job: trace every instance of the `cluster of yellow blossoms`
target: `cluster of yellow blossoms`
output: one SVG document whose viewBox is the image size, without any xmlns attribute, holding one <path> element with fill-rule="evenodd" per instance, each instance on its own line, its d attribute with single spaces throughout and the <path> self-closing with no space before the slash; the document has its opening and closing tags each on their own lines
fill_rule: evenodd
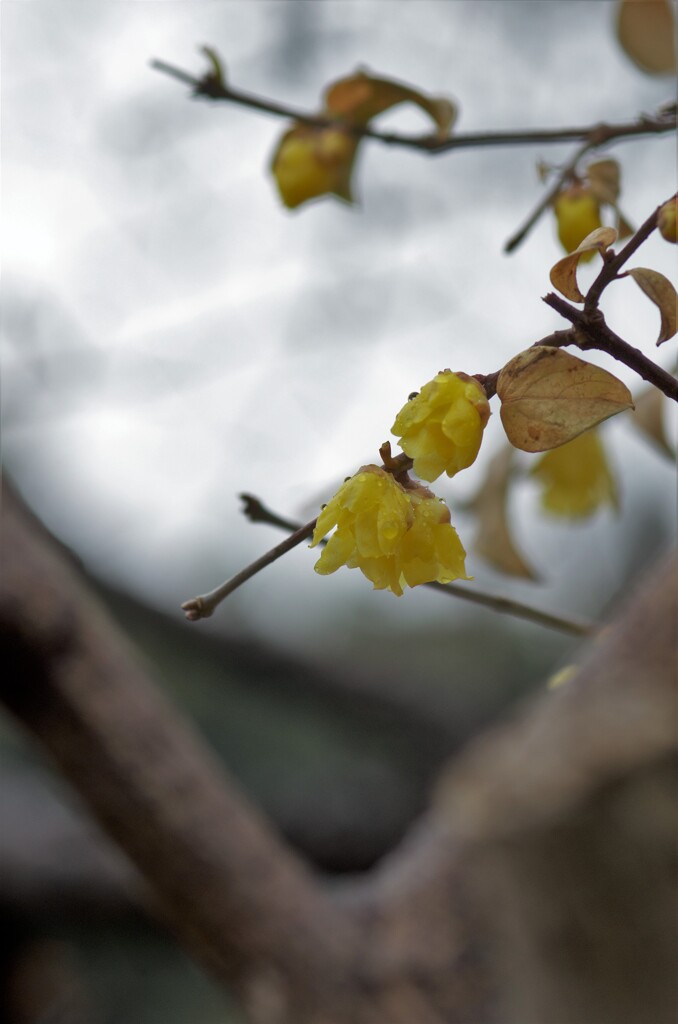
<svg viewBox="0 0 678 1024">
<path fill-rule="evenodd" d="M 451 523 L 448 507 L 427 488 L 410 480 L 406 473 L 395 476 L 385 468 L 370 464 L 346 481 L 318 517 L 311 546 L 315 546 L 331 530 L 337 526 L 314 568 L 321 574 L 331 574 L 340 567 L 359 568 L 377 589 L 389 589 L 400 597 L 404 586 L 412 587 L 427 582 L 447 583 L 457 579 L 468 579 L 465 568 L 465 551 Z M 490 415 L 489 404 L 481 385 L 471 377 L 446 371 L 439 374 L 408 402 L 396 418 L 392 432 L 401 438 L 401 447 L 413 461 L 414 471 L 429 483 L 445 472 L 450 476 L 472 464 L 479 450 L 484 427 Z"/>
</svg>

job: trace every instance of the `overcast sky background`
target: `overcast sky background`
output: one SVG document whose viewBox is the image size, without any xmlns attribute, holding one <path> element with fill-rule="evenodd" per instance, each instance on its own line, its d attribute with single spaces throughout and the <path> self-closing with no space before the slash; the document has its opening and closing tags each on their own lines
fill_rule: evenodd
<svg viewBox="0 0 678 1024">
<path fill-rule="evenodd" d="M 278 199 L 267 167 L 285 122 L 234 106 L 190 100 L 184 87 L 148 67 L 157 57 L 199 74 L 206 70 L 197 48 L 207 43 L 222 53 L 232 84 L 313 111 L 326 84 L 363 66 L 459 101 L 458 131 L 567 126 L 629 119 L 672 98 L 673 82 L 644 75 L 624 56 L 614 37 L 615 2 L 428 0 L 217 0 L 213 2 L 4 2 L 2 6 L 3 454 L 4 464 L 38 513 L 96 572 L 176 614 L 181 600 L 211 588 L 281 538 L 273 528 L 249 525 L 239 513 L 238 492 L 250 491 L 283 514 L 310 519 L 340 480 L 376 454 L 404 400 L 442 367 L 487 373 L 563 322 L 540 301 L 559 250 L 551 217 L 546 217 L 514 256 L 503 256 L 502 246 L 540 197 L 536 162 L 565 160 L 572 147 L 540 145 L 458 152 L 436 158 L 366 143 L 356 171 L 357 208 L 327 200 L 289 213 Z M 585 527 L 554 524 L 536 516 L 536 490 L 527 483 L 514 496 L 518 539 L 549 582 L 544 586 L 504 583 L 471 554 L 467 566 L 480 582 L 565 611 L 583 584 L 602 595 L 619 582 L 619 547 L 649 500 L 664 526 L 675 521 L 675 495 L 669 467 L 620 421 L 606 429 L 627 502 L 621 520 L 606 511 Z M 450 617 L 451 605 L 431 592 L 376 594 L 356 571 L 323 580 L 312 572 L 315 554 L 301 547 L 231 598 L 222 620 L 242 630 L 267 629 L 293 642 L 317 635 L 332 614 L 349 605 L 404 623 L 414 617 Z M 675 140 L 668 136 L 620 144 L 605 151 L 622 162 L 622 209 L 635 225 L 676 188 Z M 652 356 L 659 323 L 656 310 L 629 281 L 608 290 L 603 306 L 613 329 Z M 497 409 L 476 467 L 436 489 L 453 503 L 473 492 L 500 433 Z M 675 277 L 675 250 L 653 236 L 637 262 Z M 401 109 L 384 116 L 384 126 L 424 131 L 421 112 Z M 471 549 L 472 525 L 456 515 L 463 542 Z M 675 342 L 656 353 L 667 368 L 674 360 Z M 621 368 L 619 375 L 636 390 L 634 377 Z"/>
</svg>

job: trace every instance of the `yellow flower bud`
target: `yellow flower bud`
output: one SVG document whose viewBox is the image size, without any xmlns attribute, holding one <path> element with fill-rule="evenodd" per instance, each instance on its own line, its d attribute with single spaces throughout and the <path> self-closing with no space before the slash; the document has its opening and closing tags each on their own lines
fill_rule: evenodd
<svg viewBox="0 0 678 1024">
<path fill-rule="evenodd" d="M 659 210 L 657 222 L 658 228 L 660 233 L 664 239 L 675 244 L 678 240 L 677 225 L 678 197 L 674 197 L 663 205 Z"/>
<path fill-rule="evenodd" d="M 602 226 L 599 203 L 591 189 L 585 186 L 573 185 L 563 190 L 555 197 L 554 204 L 559 239 L 566 252 L 573 252 L 586 236 L 596 229 Z M 582 263 L 592 259 L 596 252 L 585 253 L 581 258 Z"/>
<path fill-rule="evenodd" d="M 414 586 L 435 580 L 443 584 L 456 579 L 470 579 L 465 573 L 465 552 L 453 527 L 446 505 L 425 488 L 404 488 L 389 473 L 377 466 L 366 466 L 344 484 L 318 517 L 311 545 L 316 546 L 324 535 L 336 526 L 314 569 L 321 575 L 331 574 L 340 567 L 359 568 L 377 589 L 389 589 L 398 596 L 402 595 L 404 586 Z"/>
<path fill-rule="evenodd" d="M 480 447 L 483 431 L 490 415 L 490 407 L 482 386 L 475 379 L 446 371 L 440 373 L 400 410 L 392 428 L 393 434 L 401 438 L 400 444 L 404 452 L 414 460 L 414 471 L 422 479 L 431 482 L 444 472 L 451 477 L 474 462 Z"/>
<path fill-rule="evenodd" d="M 532 473 L 543 485 L 542 504 L 545 510 L 555 515 L 576 518 L 583 518 L 593 514 L 602 504 L 609 503 L 617 507 L 617 491 L 615 481 L 608 464 L 604 448 L 597 432 L 590 429 L 566 444 L 546 452 L 532 469 Z"/>
</svg>

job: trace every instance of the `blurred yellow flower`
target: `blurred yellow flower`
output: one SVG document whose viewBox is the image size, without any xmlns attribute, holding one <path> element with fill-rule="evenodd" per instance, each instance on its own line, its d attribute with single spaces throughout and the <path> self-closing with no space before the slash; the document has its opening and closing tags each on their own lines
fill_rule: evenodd
<svg viewBox="0 0 678 1024">
<path fill-rule="evenodd" d="M 618 499 L 616 484 L 608 463 L 604 448 L 596 431 L 587 431 L 571 441 L 544 454 L 532 469 L 532 475 L 538 479 L 543 488 L 541 499 L 544 509 L 553 514 L 573 518 L 583 518 L 593 514 L 602 504 L 609 503 L 616 507 Z"/>
<path fill-rule="evenodd" d="M 658 213 L 657 222 L 659 231 L 664 239 L 674 244 L 678 242 L 677 218 L 678 210 L 678 197 L 674 197 L 666 202 L 660 209 Z"/>
<path fill-rule="evenodd" d="M 602 226 L 599 201 L 588 186 L 574 185 L 563 190 L 555 197 L 554 207 L 557 222 L 558 238 L 567 253 L 574 251 L 589 233 Z M 580 262 L 586 262 L 593 258 L 595 251 L 581 255 Z"/>
<path fill-rule="evenodd" d="M 328 542 L 315 566 L 315 571 L 323 575 L 332 573 L 343 565 L 361 570 L 377 589 L 389 589 L 398 596 L 402 595 L 404 586 L 412 587 L 431 580 L 446 583 L 456 579 L 470 579 L 465 572 L 465 552 L 450 521 L 449 509 L 426 488 L 407 489 L 401 486 L 391 474 L 376 466 L 366 466 L 346 482 L 320 513 L 310 547 L 315 546 L 336 525 L 336 530 Z"/>
<path fill-rule="evenodd" d="M 333 194 L 352 203 L 351 184 L 351 174 L 359 140 L 338 127 L 318 128 L 297 124 L 284 135 L 273 157 L 272 168 L 282 200 L 288 208 L 294 208 L 309 200 L 328 194 Z"/>
<path fill-rule="evenodd" d="M 467 375 L 443 371 L 423 387 L 420 393 L 410 400 L 399 412 L 392 428 L 393 434 L 401 438 L 400 444 L 404 452 L 414 460 L 414 473 L 430 483 L 444 472 L 451 477 L 474 462 L 480 447 L 483 431 L 490 415 L 490 407 L 482 385 Z"/>
</svg>

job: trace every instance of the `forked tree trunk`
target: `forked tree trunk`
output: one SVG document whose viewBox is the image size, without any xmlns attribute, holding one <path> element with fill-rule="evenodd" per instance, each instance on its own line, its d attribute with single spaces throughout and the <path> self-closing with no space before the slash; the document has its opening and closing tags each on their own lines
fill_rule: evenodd
<svg viewBox="0 0 678 1024">
<path fill-rule="evenodd" d="M 252 1024 L 640 1024 L 675 1024 L 678 936 L 675 859 L 678 830 L 675 800 L 677 734 L 675 561 L 656 572 L 583 662 L 578 677 L 557 692 L 546 692 L 508 722 L 475 741 L 447 771 L 428 815 L 385 862 L 360 881 L 330 891 L 284 844 L 150 680 L 148 673 L 55 544 L 6 491 L 3 511 L 0 637 L 5 668 L 0 690 L 4 702 L 44 747 L 110 836 L 146 878 L 149 904 L 193 955 L 240 998 Z"/>
</svg>

